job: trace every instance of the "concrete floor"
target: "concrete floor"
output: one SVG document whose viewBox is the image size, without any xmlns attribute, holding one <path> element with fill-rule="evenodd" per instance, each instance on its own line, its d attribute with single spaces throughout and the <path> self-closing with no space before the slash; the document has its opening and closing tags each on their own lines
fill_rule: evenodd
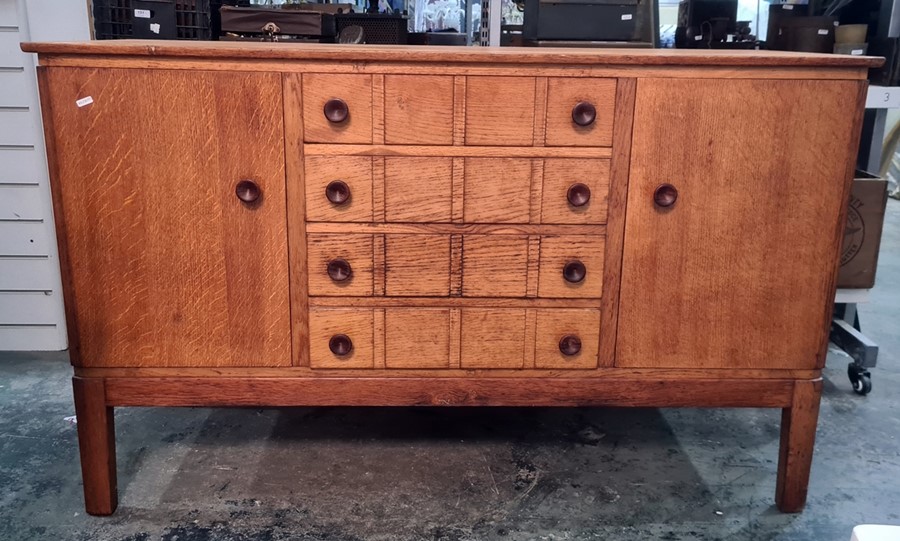
<svg viewBox="0 0 900 541">
<path fill-rule="evenodd" d="M 845 374 L 846 359 L 834 355 L 829 359 L 808 506 L 802 515 L 782 515 L 772 507 L 780 420 L 777 410 L 295 408 L 291 409 L 122 409 L 117 412 L 120 508 L 111 518 L 94 518 L 83 513 L 75 426 L 63 419 L 73 414 L 68 366 L 57 358 L 7 354 L 0 363 L 0 540 L 52 539 L 95 540 L 397 540 L 722 539 L 849 540 L 852 527 L 859 523 L 900 524 L 900 240 L 900 201 L 890 200 L 877 284 L 871 303 L 861 307 L 863 330 L 881 346 L 873 393 L 865 398 L 853 394 Z"/>
</svg>

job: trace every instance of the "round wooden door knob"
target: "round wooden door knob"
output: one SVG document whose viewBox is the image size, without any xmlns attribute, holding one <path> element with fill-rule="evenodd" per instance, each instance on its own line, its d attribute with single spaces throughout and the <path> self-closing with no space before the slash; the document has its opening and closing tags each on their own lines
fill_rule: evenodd
<svg viewBox="0 0 900 541">
<path fill-rule="evenodd" d="M 353 347 L 351 339 L 345 334 L 336 334 L 331 337 L 329 341 L 329 348 L 332 353 L 338 356 L 346 356 L 352 351 Z"/>
<path fill-rule="evenodd" d="M 349 108 L 346 102 L 339 98 L 333 98 L 326 101 L 324 108 L 324 114 L 327 120 L 332 123 L 340 123 L 346 121 L 349 115 Z"/>
<path fill-rule="evenodd" d="M 662 183 L 654 190 L 654 201 L 657 206 L 666 208 L 674 205 L 678 197 L 678 191 L 672 184 L 666 183 Z"/>
<path fill-rule="evenodd" d="M 336 205 L 341 205 L 345 203 L 349 200 L 351 194 L 350 191 L 350 187 L 343 180 L 333 180 L 327 185 L 325 190 L 326 198 L 332 203 Z"/>
<path fill-rule="evenodd" d="M 236 184 L 235 191 L 236 196 L 243 202 L 249 204 L 256 202 L 261 197 L 261 191 L 258 185 L 252 180 L 245 179 L 240 181 Z"/>
<path fill-rule="evenodd" d="M 577 207 L 585 206 L 589 202 L 591 194 L 590 188 L 586 185 L 582 183 L 575 183 L 570 186 L 567 191 L 567 199 L 570 205 Z"/>
<path fill-rule="evenodd" d="M 581 261 L 576 260 L 566 263 L 563 269 L 563 276 L 566 281 L 570 283 L 578 283 L 583 281 L 586 276 L 586 267 Z"/>
<path fill-rule="evenodd" d="M 590 102 L 580 101 L 572 108 L 572 118 L 574 123 L 579 126 L 585 127 L 594 123 L 596 119 L 596 108 Z"/>
<path fill-rule="evenodd" d="M 579 337 L 574 335 L 564 335 L 559 342 L 559 349 L 562 354 L 568 356 L 573 356 L 579 353 L 581 349 L 581 341 Z"/>
<path fill-rule="evenodd" d="M 328 276 L 335 282 L 342 282 L 351 278 L 352 274 L 350 263 L 343 259 L 335 259 L 328 262 L 327 271 Z"/>
</svg>

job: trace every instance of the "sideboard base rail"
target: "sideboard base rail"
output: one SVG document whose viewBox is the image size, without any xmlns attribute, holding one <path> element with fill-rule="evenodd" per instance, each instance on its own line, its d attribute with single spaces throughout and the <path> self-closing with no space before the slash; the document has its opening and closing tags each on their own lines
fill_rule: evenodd
<svg viewBox="0 0 900 541">
<path fill-rule="evenodd" d="M 805 504 L 822 386 L 821 378 L 806 380 L 755 380 L 751 379 L 697 380 L 668 380 L 645 378 L 605 380 L 594 378 L 353 378 L 93 378 L 73 377 L 86 510 L 91 515 L 110 515 L 117 507 L 114 407 L 137 406 L 518 406 L 741 407 L 783 408 L 776 496 L 776 503 L 781 512 L 799 512 Z"/>
</svg>

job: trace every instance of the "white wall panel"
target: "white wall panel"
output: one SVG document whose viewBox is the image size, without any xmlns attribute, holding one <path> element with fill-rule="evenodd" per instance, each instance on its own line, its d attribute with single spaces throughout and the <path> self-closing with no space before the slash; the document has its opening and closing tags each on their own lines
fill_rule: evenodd
<svg viewBox="0 0 900 541">
<path fill-rule="evenodd" d="M 25 325 L 44 325 L 51 324 L 56 325 L 55 312 L 54 308 L 58 300 L 54 292 L 33 291 L 29 292 L 20 292 L 0 291 L 0 325 L 14 324 Z"/>
<path fill-rule="evenodd" d="M 48 258 L 0 258 L 0 290 L 55 291 L 58 286 L 59 270 L 57 262 Z"/>
<path fill-rule="evenodd" d="M 13 185 L 0 183 L 0 221 L 45 219 L 43 201 L 44 194 L 38 185 Z"/>
<path fill-rule="evenodd" d="M 26 106 L 30 103 L 31 99 L 27 91 L 27 82 L 26 78 L 32 74 L 26 74 L 24 69 L 19 70 L 15 69 L 7 69 L 5 70 L 0 70 L 0 103 L 4 106 L 15 106 L 19 107 Z"/>
<path fill-rule="evenodd" d="M 0 0 L 0 26 L 18 26 L 19 24 L 17 14 L 17 2 L 14 0 Z"/>
<path fill-rule="evenodd" d="M 46 185 L 46 163 L 44 153 L 34 148 L 8 148 L 0 147 L 0 183 L 32 184 Z M 49 198 L 49 186 L 46 191 Z"/>
<path fill-rule="evenodd" d="M 28 108 L 19 108 L 11 109 L 5 106 L 5 104 L 0 104 L 0 146 L 7 146 L 36 145 L 41 135 L 40 128 L 40 119 Z"/>
<path fill-rule="evenodd" d="M 0 345 L 4 350 L 15 351 L 57 351 L 65 348 L 66 340 L 64 328 L 60 325 L 34 326 L 19 325 L 11 326 L 0 325 Z"/>
<path fill-rule="evenodd" d="M 24 222 L 0 222 L 0 256 L 32 256 L 36 255 L 45 256 L 49 255 L 51 251 L 55 251 L 55 246 L 51 245 L 49 235 L 44 223 Z"/>
</svg>

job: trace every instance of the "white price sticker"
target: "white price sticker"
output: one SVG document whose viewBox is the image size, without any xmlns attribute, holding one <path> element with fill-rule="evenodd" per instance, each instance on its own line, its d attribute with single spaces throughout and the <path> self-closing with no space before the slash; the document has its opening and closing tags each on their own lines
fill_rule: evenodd
<svg viewBox="0 0 900 541">
<path fill-rule="evenodd" d="M 793 8 L 794 6 L 790 4 L 786 4 L 782 6 L 784 10 L 793 10 Z"/>
<path fill-rule="evenodd" d="M 864 54 L 864 50 L 862 49 L 854 49 L 849 53 L 852 55 L 862 55 Z"/>
<path fill-rule="evenodd" d="M 76 105 L 80 108 L 89 105 L 93 103 L 93 98 L 90 96 L 89 96 L 76 100 Z"/>
<path fill-rule="evenodd" d="M 695 42 L 696 41 L 701 41 L 702 39 L 702 35 L 698 35 L 694 37 Z"/>
<path fill-rule="evenodd" d="M 621 16 L 621 20 L 624 21 L 632 20 L 633 16 L 633 14 L 624 14 L 622 15 Z"/>
<path fill-rule="evenodd" d="M 160 32 L 160 24 L 156 23 L 151 23 L 150 25 L 150 29 L 152 33 L 159 34 Z"/>
<path fill-rule="evenodd" d="M 827 35 L 829 34 L 829 30 L 827 29 L 819 29 L 818 31 L 818 35 Z"/>
<path fill-rule="evenodd" d="M 151 18 L 151 12 L 150 10 L 140 9 L 135 9 L 134 12 L 134 17 L 137 18 L 144 18 L 148 19 Z"/>
</svg>

